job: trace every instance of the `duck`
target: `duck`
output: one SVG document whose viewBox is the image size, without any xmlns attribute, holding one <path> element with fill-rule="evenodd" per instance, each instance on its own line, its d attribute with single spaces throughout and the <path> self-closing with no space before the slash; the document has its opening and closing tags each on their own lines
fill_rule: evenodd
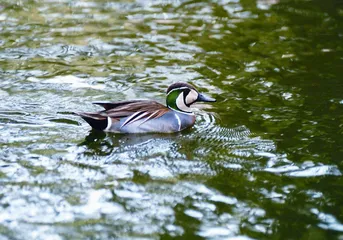
<svg viewBox="0 0 343 240">
<path fill-rule="evenodd" d="M 175 133 L 191 127 L 195 124 L 195 114 L 192 112 L 191 105 L 197 102 L 215 102 L 216 100 L 199 92 L 193 85 L 183 82 L 177 82 L 172 84 L 167 88 L 166 97 L 166 106 L 153 100 L 131 100 L 115 102 L 92 102 L 104 108 L 104 110 L 96 112 L 76 112 L 74 113 L 84 119 L 93 129 L 106 132 L 123 133 Z"/>
</svg>

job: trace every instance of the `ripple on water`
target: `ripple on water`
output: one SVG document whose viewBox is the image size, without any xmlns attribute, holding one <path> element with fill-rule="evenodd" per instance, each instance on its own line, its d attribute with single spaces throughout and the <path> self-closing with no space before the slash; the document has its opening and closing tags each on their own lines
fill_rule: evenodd
<svg viewBox="0 0 343 240">
<path fill-rule="evenodd" d="M 295 164 L 290 164 L 276 167 L 272 168 L 266 168 L 265 171 L 276 173 L 282 173 L 289 176 L 296 177 L 311 177 L 322 176 L 326 175 L 341 176 L 342 174 L 336 165 L 324 165 L 318 162 L 316 166 L 313 162 L 305 162 L 298 166 L 293 165 Z"/>
<path fill-rule="evenodd" d="M 200 112 L 197 119 L 198 121 L 195 127 L 195 131 L 188 136 L 192 138 L 197 138 L 201 148 L 198 152 L 200 155 L 210 157 L 215 156 L 218 160 L 222 159 L 227 161 L 219 161 L 218 164 L 233 169 L 243 169 L 250 166 L 249 169 L 255 171 L 264 171 L 281 174 L 293 177 L 313 177 L 327 175 L 341 176 L 342 174 L 336 165 L 328 165 L 320 163 L 315 163 L 311 161 L 306 161 L 302 163 L 296 163 L 289 160 L 286 154 L 277 153 L 275 143 L 270 140 L 252 136 L 250 130 L 244 126 L 240 126 L 233 128 L 229 128 L 218 125 L 216 117 L 208 113 Z M 256 157 L 260 158 L 261 162 L 256 162 Z M 248 159 L 254 159 L 253 165 Z M 231 157 L 229 161 L 227 155 Z M 216 151 L 212 152 L 214 148 Z"/>
</svg>

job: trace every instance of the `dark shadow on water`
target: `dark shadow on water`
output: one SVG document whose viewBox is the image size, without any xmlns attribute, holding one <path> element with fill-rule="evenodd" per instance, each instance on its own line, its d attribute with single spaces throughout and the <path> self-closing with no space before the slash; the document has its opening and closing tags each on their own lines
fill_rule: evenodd
<svg viewBox="0 0 343 240">
<path fill-rule="evenodd" d="M 148 143 L 150 141 L 154 141 L 162 139 L 177 140 L 181 135 L 181 133 L 171 133 L 167 134 L 163 133 L 155 133 L 133 134 L 109 133 L 103 131 L 91 130 L 87 136 L 85 137 L 84 141 L 78 145 L 86 147 L 85 155 L 107 156 L 113 153 L 113 151 L 123 149 L 127 147 L 133 146 L 137 146 L 144 143 Z M 151 144 L 156 144 L 152 142 Z M 189 132 L 190 130 L 185 131 Z"/>
</svg>

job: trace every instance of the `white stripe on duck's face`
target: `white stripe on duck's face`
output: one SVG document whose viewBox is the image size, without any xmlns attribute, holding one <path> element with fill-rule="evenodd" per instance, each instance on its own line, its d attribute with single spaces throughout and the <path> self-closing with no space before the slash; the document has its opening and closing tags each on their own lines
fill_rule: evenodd
<svg viewBox="0 0 343 240">
<path fill-rule="evenodd" d="M 186 96 L 185 98 L 185 92 L 183 91 L 180 93 L 176 100 L 176 102 L 177 108 L 181 110 L 182 111 L 190 113 L 191 111 L 190 105 L 195 102 L 198 97 L 198 93 L 194 90 L 190 90 Z"/>
<path fill-rule="evenodd" d="M 181 92 L 177 98 L 176 101 L 176 105 L 179 110 L 186 112 L 192 112 L 190 111 L 191 109 L 185 104 L 184 99 L 184 92 Z"/>
<path fill-rule="evenodd" d="M 192 89 L 191 89 L 189 93 L 187 95 L 185 99 L 185 102 L 188 106 L 194 103 L 197 99 L 199 94 L 198 93 L 198 92 Z"/>
</svg>

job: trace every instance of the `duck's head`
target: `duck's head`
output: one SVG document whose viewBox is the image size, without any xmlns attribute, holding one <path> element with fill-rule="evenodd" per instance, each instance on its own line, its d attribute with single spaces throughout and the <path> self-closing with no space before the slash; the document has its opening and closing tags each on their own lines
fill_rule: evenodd
<svg viewBox="0 0 343 240">
<path fill-rule="evenodd" d="M 179 82 L 178 82 L 169 86 L 167 90 L 167 97 L 166 101 L 167 105 L 169 108 L 174 110 L 179 111 L 186 113 L 191 113 L 191 109 L 190 107 L 193 103 L 198 102 L 215 102 L 216 100 L 198 92 L 195 87 L 187 83 Z"/>
</svg>

